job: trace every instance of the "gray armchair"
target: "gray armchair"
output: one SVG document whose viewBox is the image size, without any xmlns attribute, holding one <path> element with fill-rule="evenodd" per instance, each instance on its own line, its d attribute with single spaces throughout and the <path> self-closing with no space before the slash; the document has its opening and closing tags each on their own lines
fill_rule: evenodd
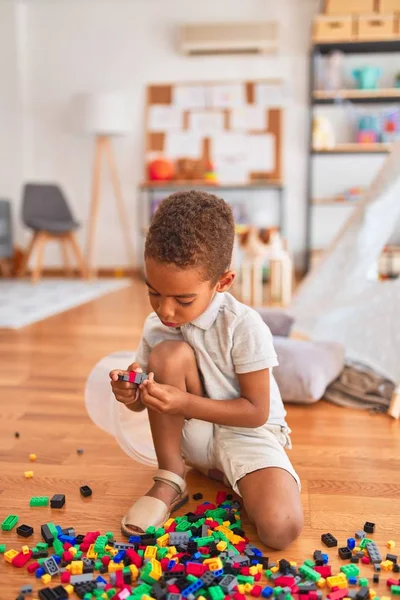
<svg viewBox="0 0 400 600">
<path fill-rule="evenodd" d="M 33 231 L 33 236 L 18 274 L 24 276 L 28 263 L 34 251 L 36 250 L 36 264 L 32 271 L 32 282 L 39 281 L 41 275 L 44 249 L 46 243 L 53 240 L 60 242 L 65 270 L 67 275 L 72 275 L 72 271 L 70 266 L 68 249 L 72 250 L 76 260 L 81 277 L 85 277 L 87 273 L 86 265 L 74 233 L 80 224 L 75 220 L 65 197 L 59 186 L 50 184 L 25 184 L 23 196 L 22 219 L 25 225 Z"/>
<path fill-rule="evenodd" d="M 0 199 L 0 274 L 6 277 L 11 276 L 11 261 L 13 254 L 12 227 L 11 218 L 11 209 L 10 202 L 7 200 Z"/>
</svg>

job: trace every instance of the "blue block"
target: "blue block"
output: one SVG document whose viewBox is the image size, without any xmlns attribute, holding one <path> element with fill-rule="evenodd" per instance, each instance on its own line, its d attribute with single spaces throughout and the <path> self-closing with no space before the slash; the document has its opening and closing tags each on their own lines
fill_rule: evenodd
<svg viewBox="0 0 400 600">
<path fill-rule="evenodd" d="M 257 547 L 253 546 L 249 546 L 249 547 L 253 552 L 256 556 L 261 557 L 262 555 L 262 553 Z"/>
<path fill-rule="evenodd" d="M 39 579 L 40 578 L 46 573 L 45 569 L 41 567 L 39 567 L 35 572 L 35 577 Z"/>
<path fill-rule="evenodd" d="M 63 530 L 59 524 L 58 526 L 57 524 L 56 529 L 58 533 L 58 534 L 57 538 L 58 537 L 61 535 L 63 535 Z"/>
<path fill-rule="evenodd" d="M 357 577 L 349 577 L 348 580 L 348 584 L 351 585 L 357 585 Z"/>
<path fill-rule="evenodd" d="M 70 543 L 71 545 L 75 545 L 76 539 L 76 537 L 65 535 L 63 534 L 57 537 L 63 543 Z"/>
<path fill-rule="evenodd" d="M 128 543 L 132 543 L 133 544 L 137 543 L 141 543 L 141 539 L 140 536 L 130 536 L 128 540 Z"/>
<path fill-rule="evenodd" d="M 266 598 L 270 598 L 273 594 L 273 588 L 269 586 L 265 586 L 267 587 L 264 587 L 261 593 L 262 597 Z"/>
<path fill-rule="evenodd" d="M 329 562 L 329 558 L 328 554 L 324 553 L 322 553 L 322 559 L 324 564 L 327 564 Z"/>
<path fill-rule="evenodd" d="M 347 547 L 351 550 L 353 550 L 356 544 L 356 542 L 354 538 L 348 538 L 347 541 Z"/>
<path fill-rule="evenodd" d="M 59 555 L 55 554 L 53 555 L 52 556 L 57 564 L 60 564 L 61 561 L 61 557 Z"/>
<path fill-rule="evenodd" d="M 99 576 L 96 578 L 96 582 L 98 583 L 102 583 L 107 584 L 107 582 L 103 577 Z"/>
<path fill-rule="evenodd" d="M 195 552 L 197 553 L 193 554 L 193 558 L 196 560 L 202 559 L 201 558 L 202 556 L 200 552 Z"/>
<path fill-rule="evenodd" d="M 222 569 L 224 568 L 213 571 L 213 573 L 215 577 L 219 577 L 224 574 L 224 569 Z"/>
<path fill-rule="evenodd" d="M 113 558 L 114 563 L 120 563 L 124 558 L 126 554 L 126 551 L 124 550 L 120 550 Z"/>
<path fill-rule="evenodd" d="M 170 560 L 167 565 L 167 570 L 170 570 L 175 566 L 176 562 L 172 560 Z"/>
</svg>

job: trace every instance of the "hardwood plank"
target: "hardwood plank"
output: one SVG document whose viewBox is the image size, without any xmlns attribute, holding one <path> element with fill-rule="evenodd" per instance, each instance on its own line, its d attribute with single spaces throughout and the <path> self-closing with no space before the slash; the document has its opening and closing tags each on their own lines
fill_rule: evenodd
<svg viewBox="0 0 400 600">
<path fill-rule="evenodd" d="M 110 352 L 135 349 L 140 337 L 143 320 L 150 310 L 144 284 L 137 278 L 130 287 L 18 331 L 0 331 L 0 521 L 9 513 L 19 514 L 20 523 L 32 524 L 35 532 L 29 543 L 40 541 L 40 524 L 54 520 L 65 526 L 75 526 L 78 532 L 97 529 L 119 533 L 120 520 L 126 509 L 150 487 L 153 469 L 133 462 L 119 447 L 115 440 L 91 422 L 84 408 L 84 389 L 87 376 L 95 363 Z M 273 559 L 284 556 L 299 562 L 311 556 L 314 549 L 321 547 L 320 534 L 330 530 L 342 543 L 369 519 L 377 523 L 375 539 L 382 544 L 400 534 L 400 425 L 384 416 L 343 409 L 321 402 L 311 406 L 288 406 L 288 420 L 292 429 L 293 449 L 289 454 L 302 479 L 302 499 L 305 515 L 305 528 L 300 538 L 285 552 L 266 552 Z M 23 570 L 15 569 L 0 559 L 1 599 L 13 599 L 22 584 L 32 582 L 36 589 L 44 587 Z M 200 490 L 206 498 L 213 499 L 221 485 L 191 471 L 188 476 L 190 494 Z M 29 508 L 29 500 L 32 495 L 52 495 L 66 493 L 66 506 L 60 511 L 44 508 Z M 13 532 L 0 532 L 0 541 L 19 549 L 24 541 Z M 93 498 L 82 499 L 78 489 L 83 483 L 93 487 Z M 258 543 L 255 531 L 244 514 L 244 525 L 252 541 Z M 333 564 L 340 565 L 334 548 L 330 553 Z M 25 470 L 34 470 L 34 479 L 24 479 Z M 384 582 L 375 588 L 379 595 L 384 595 Z M 27 458 L 32 451 L 38 455 L 34 464 Z M 362 573 L 370 578 L 372 570 L 363 566 Z M 193 509 L 196 503 L 191 500 L 185 510 Z M 82 455 L 76 454 L 79 447 L 85 449 Z M 21 434 L 19 440 L 14 437 L 16 430 Z"/>
</svg>

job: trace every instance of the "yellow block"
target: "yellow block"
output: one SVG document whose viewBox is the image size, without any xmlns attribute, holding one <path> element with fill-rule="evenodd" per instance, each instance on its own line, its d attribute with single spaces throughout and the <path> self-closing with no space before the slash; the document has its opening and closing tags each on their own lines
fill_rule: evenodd
<svg viewBox="0 0 400 600">
<path fill-rule="evenodd" d="M 377 594 L 377 592 L 375 590 L 371 589 L 369 591 L 369 598 L 372 600 L 374 599 Z"/>
<path fill-rule="evenodd" d="M 94 544 L 91 544 L 87 552 L 87 558 L 92 559 L 97 559 L 98 554 L 94 551 Z"/>
<path fill-rule="evenodd" d="M 70 571 L 72 575 L 78 575 L 83 573 L 83 561 L 77 560 L 79 561 L 73 561 L 69 564 L 71 564 L 71 571 Z"/>
<path fill-rule="evenodd" d="M 160 562 L 154 558 L 150 558 L 150 562 L 152 569 L 150 573 L 149 574 L 153 579 L 158 580 L 162 577 L 162 570 Z"/>
<path fill-rule="evenodd" d="M 109 565 L 108 566 L 108 572 L 115 572 L 124 568 L 124 562 L 116 563 L 114 561 L 110 561 Z"/>
<path fill-rule="evenodd" d="M 384 560 L 386 561 L 381 562 L 381 569 L 384 571 L 391 571 L 393 568 L 393 562 L 389 560 Z"/>
<path fill-rule="evenodd" d="M 14 557 L 20 553 L 18 551 L 14 549 L 10 549 L 4 553 L 4 560 L 9 563 L 11 563 Z"/>
<path fill-rule="evenodd" d="M 223 569 L 223 565 L 221 559 L 218 557 L 212 557 L 214 558 L 210 558 L 203 561 L 203 564 L 208 565 L 210 571 L 214 571 L 218 570 Z"/>
<path fill-rule="evenodd" d="M 295 561 L 290 561 L 290 566 L 296 567 L 297 566 L 297 562 Z"/>
<path fill-rule="evenodd" d="M 362 550 L 361 547 L 357 546 L 355 546 L 353 550 L 353 554 L 355 554 L 361 551 Z"/>
<path fill-rule="evenodd" d="M 167 533 L 157 538 L 157 545 L 160 547 L 167 547 L 169 543 L 169 534 Z"/>
<path fill-rule="evenodd" d="M 318 588 L 324 588 L 326 584 L 326 579 L 322 577 L 316 582 Z"/>
<path fill-rule="evenodd" d="M 390 597 L 386 596 L 381 596 L 381 600 L 390 600 Z"/>
<path fill-rule="evenodd" d="M 132 580 L 135 581 L 137 580 L 138 576 L 138 569 L 135 564 L 131 564 L 129 567 L 130 570 L 132 575 Z"/>
<path fill-rule="evenodd" d="M 34 474 L 34 472 L 32 471 L 25 471 L 24 473 L 24 477 L 27 478 L 33 478 Z"/>
<path fill-rule="evenodd" d="M 230 523 L 231 525 L 230 521 L 224 521 L 223 524 L 223 526 L 228 527 L 229 527 Z M 207 520 L 206 521 L 207 523 Z"/>
<path fill-rule="evenodd" d="M 231 541 L 233 545 L 237 544 L 243 541 L 245 541 L 244 538 L 238 535 L 233 535 L 230 540 Z"/>
<path fill-rule="evenodd" d="M 246 594 L 250 594 L 254 586 L 250 583 L 249 582 L 244 585 L 244 593 Z"/>
<path fill-rule="evenodd" d="M 199 596 L 198 598 L 197 596 L 197 600 L 205 600 L 207 599 L 203 596 Z"/>
<path fill-rule="evenodd" d="M 275 566 L 270 569 L 272 573 L 277 573 L 279 571 L 279 567 L 277 566 Z"/>
<path fill-rule="evenodd" d="M 145 559 L 149 559 L 156 558 L 157 554 L 157 547 L 155 546 L 147 546 L 145 550 L 144 557 Z"/>
<path fill-rule="evenodd" d="M 243 584 L 238 584 L 237 589 L 238 587 L 238 592 L 242 594 L 242 596 L 245 592 L 245 585 Z"/>
<path fill-rule="evenodd" d="M 118 551 L 115 547 L 108 545 L 106 545 L 105 548 L 106 552 L 107 552 L 113 556 L 115 556 L 118 552 Z"/>
<path fill-rule="evenodd" d="M 330 589 L 334 587 L 337 587 L 342 589 L 347 587 L 347 580 L 346 576 L 342 573 L 337 575 L 328 577 L 326 580 L 326 582 L 329 588 Z"/>
<path fill-rule="evenodd" d="M 70 547 L 68 551 L 74 556 L 75 556 L 75 554 L 79 551 L 74 547 Z"/>
<path fill-rule="evenodd" d="M 390 539 L 387 543 L 387 547 L 390 549 L 394 549 L 396 544 L 395 541 L 391 540 Z"/>
<path fill-rule="evenodd" d="M 222 540 L 216 546 L 218 551 L 222 552 L 226 549 L 227 545 L 227 542 Z"/>
<path fill-rule="evenodd" d="M 23 546 L 22 547 L 22 551 L 24 555 L 28 554 L 29 552 L 29 546 L 25 545 Z"/>
<path fill-rule="evenodd" d="M 170 546 L 169 549 L 168 554 L 166 556 L 167 558 L 171 558 L 175 556 L 177 554 L 177 550 L 175 546 Z"/>
<path fill-rule="evenodd" d="M 74 587 L 70 584 L 66 584 L 68 585 L 63 585 L 64 588 L 68 594 L 68 595 L 72 595 L 74 592 Z"/>
<path fill-rule="evenodd" d="M 36 454 L 32 453 L 29 456 L 29 460 L 33 462 L 37 459 L 37 458 Z"/>
<path fill-rule="evenodd" d="M 47 585 L 51 580 L 52 579 L 50 575 L 46 573 L 47 574 L 42 575 L 41 579 L 44 584 Z"/>
<path fill-rule="evenodd" d="M 258 570 L 258 566 L 254 565 L 253 566 L 249 568 L 249 571 L 250 575 L 254 576 L 255 575 L 259 572 Z"/>
<path fill-rule="evenodd" d="M 141 600 L 155 600 L 152 597 L 146 594 L 144 594 L 141 596 Z"/>
<path fill-rule="evenodd" d="M 169 518 L 171 519 L 168 519 L 164 525 L 164 529 L 167 529 L 174 523 L 175 519 L 173 518 Z"/>
</svg>

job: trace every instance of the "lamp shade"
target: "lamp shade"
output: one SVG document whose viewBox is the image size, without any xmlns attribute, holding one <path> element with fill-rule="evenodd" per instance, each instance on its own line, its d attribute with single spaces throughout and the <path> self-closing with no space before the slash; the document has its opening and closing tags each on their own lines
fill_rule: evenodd
<svg viewBox="0 0 400 600">
<path fill-rule="evenodd" d="M 132 116 L 127 96 L 121 93 L 114 92 L 112 93 L 105 93 L 87 94 L 81 96 L 82 104 L 83 129 L 86 133 L 90 133 L 96 135 L 105 135 L 109 136 L 126 135 L 132 130 Z"/>
</svg>

